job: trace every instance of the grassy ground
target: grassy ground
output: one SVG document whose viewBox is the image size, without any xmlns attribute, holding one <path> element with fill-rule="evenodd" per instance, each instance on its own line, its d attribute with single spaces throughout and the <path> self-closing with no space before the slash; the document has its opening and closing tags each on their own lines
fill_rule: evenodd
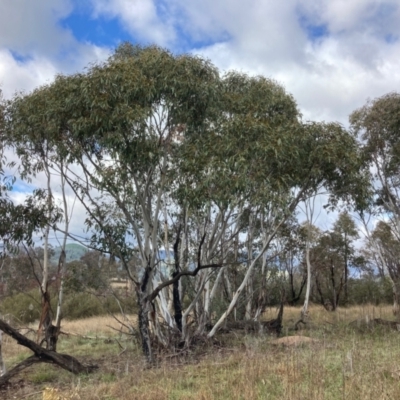
<svg viewBox="0 0 400 400">
<path fill-rule="evenodd" d="M 314 339 L 308 343 L 296 346 L 290 341 L 284 345 L 270 337 L 244 334 L 240 332 L 221 335 L 219 345 L 206 345 L 183 357 L 176 355 L 162 355 L 157 368 L 146 369 L 136 344 L 114 330 L 120 328 L 119 324 L 110 318 L 99 317 L 78 321 L 66 321 L 62 329 L 71 335 L 62 335 L 58 351 L 72 354 L 82 361 L 99 363 L 100 369 L 91 375 L 74 376 L 51 365 L 36 365 L 14 380 L 9 390 L 0 393 L 0 398 L 29 399 L 79 399 L 83 400 L 106 399 L 161 399 L 297 399 L 301 400 L 308 399 L 400 399 L 400 333 L 383 327 L 378 327 L 365 331 L 364 322 L 373 318 L 393 319 L 390 307 L 354 307 L 330 313 L 315 305 L 310 312 L 310 328 L 299 333 L 290 330 L 299 315 L 299 308 L 285 308 L 284 335 L 303 335 Z M 30 354 L 7 338 L 3 347 L 8 368 Z M 266 319 L 276 315 L 276 309 L 267 311 Z"/>
</svg>

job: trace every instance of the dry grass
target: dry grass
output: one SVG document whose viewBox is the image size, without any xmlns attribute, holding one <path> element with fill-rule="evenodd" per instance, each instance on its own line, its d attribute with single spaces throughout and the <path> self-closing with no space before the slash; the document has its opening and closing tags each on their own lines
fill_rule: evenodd
<svg viewBox="0 0 400 400">
<path fill-rule="evenodd" d="M 119 341 L 90 340 L 77 337 L 62 337 L 59 351 L 68 351 L 82 359 L 96 359 L 101 368 L 98 372 L 87 376 L 76 377 L 47 365 L 34 366 L 24 377 L 25 387 L 16 386 L 3 397 L 41 399 L 43 388 L 56 388 L 60 398 L 88 400 L 103 399 L 183 400 L 266 399 L 310 400 L 361 399 L 400 399 L 400 333 L 380 327 L 366 333 L 361 333 L 349 327 L 349 322 L 359 319 L 372 318 L 393 319 L 390 307 L 376 307 L 370 306 L 341 309 L 334 313 L 328 313 L 321 307 L 313 306 L 309 312 L 313 328 L 300 334 L 315 339 L 301 346 L 272 346 L 275 339 L 264 336 L 247 336 L 237 333 L 220 338 L 225 344 L 192 354 L 186 359 L 168 356 L 161 357 L 157 368 L 145 369 L 139 349 L 113 330 L 104 326 L 113 324 L 112 320 L 98 317 L 80 321 L 68 322 L 63 329 L 86 335 L 117 337 Z M 289 329 L 298 318 L 300 309 L 288 307 L 285 311 L 285 331 Z M 7 348 L 13 348 L 8 338 L 4 348 L 14 360 L 21 355 L 11 353 Z M 265 318 L 275 317 L 276 309 L 266 312 Z M 121 345 L 128 348 L 121 355 Z"/>
<path fill-rule="evenodd" d="M 393 319 L 392 307 L 388 305 L 375 306 L 370 304 L 355 306 L 347 308 L 339 308 L 334 312 L 327 312 L 323 306 L 317 305 L 311 305 L 309 309 L 309 319 L 319 325 L 328 323 L 333 324 L 348 323 L 357 319 L 366 318 L 372 319 L 376 318 L 389 319 Z M 285 307 L 284 312 L 284 325 L 290 327 L 290 325 L 295 323 L 300 317 L 300 309 L 297 307 Z M 268 308 L 263 317 L 268 320 L 276 317 L 277 309 L 275 308 Z"/>
<path fill-rule="evenodd" d="M 63 323 L 62 330 L 65 332 L 78 334 L 85 335 L 103 336 L 108 335 L 115 334 L 117 330 L 126 331 L 126 329 L 123 324 L 130 324 L 134 326 L 136 325 L 137 317 L 135 316 L 128 316 L 128 322 L 123 315 L 116 315 L 115 318 L 111 316 L 98 316 L 82 319 L 84 320 L 76 320 L 72 321 L 66 320 Z"/>
</svg>

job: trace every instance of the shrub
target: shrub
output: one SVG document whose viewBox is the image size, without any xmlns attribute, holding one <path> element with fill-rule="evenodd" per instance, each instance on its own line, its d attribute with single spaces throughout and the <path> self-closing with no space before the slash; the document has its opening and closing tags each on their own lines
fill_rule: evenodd
<svg viewBox="0 0 400 400">
<path fill-rule="evenodd" d="M 63 306 L 63 316 L 66 318 L 71 320 L 84 318 L 112 313 L 120 313 L 121 311 L 117 302 L 112 295 L 104 296 L 97 296 L 93 294 L 85 292 L 81 293 L 71 293 L 67 296 Z M 132 295 L 131 297 L 120 301 L 123 311 L 127 313 L 135 313 L 136 309 L 136 302 Z"/>
<path fill-rule="evenodd" d="M 117 302 L 111 294 L 99 296 L 86 292 L 70 292 L 65 294 L 62 312 L 64 318 L 69 319 L 79 319 L 93 316 L 104 315 L 110 313 L 120 313 L 121 311 Z M 0 303 L 0 314 L 4 316 L 9 316 L 24 324 L 31 323 L 40 319 L 41 311 L 41 295 L 38 289 L 34 289 L 28 292 L 15 294 L 2 299 Z M 137 311 L 135 295 L 122 298 L 120 302 L 123 311 L 131 314 Z M 51 306 L 54 314 L 56 312 L 57 300 L 57 296 L 55 292 L 51 296 Z"/>
<path fill-rule="evenodd" d="M 4 298 L 0 303 L 0 313 L 5 316 L 11 316 L 16 319 L 22 323 L 30 323 L 40 319 L 41 311 L 41 295 L 38 289 L 33 289 L 27 292 L 15 294 L 11 296 Z M 54 309 L 56 303 L 56 299 L 52 295 L 51 302 L 53 309 Z"/>
</svg>

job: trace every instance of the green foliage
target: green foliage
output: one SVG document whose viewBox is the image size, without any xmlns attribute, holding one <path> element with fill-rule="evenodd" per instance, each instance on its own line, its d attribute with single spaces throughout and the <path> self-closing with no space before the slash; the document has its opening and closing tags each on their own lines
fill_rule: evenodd
<svg viewBox="0 0 400 400">
<path fill-rule="evenodd" d="M 391 177 L 398 176 L 400 169 L 400 139 L 398 134 L 400 127 L 400 93 L 393 92 L 368 102 L 365 106 L 353 112 L 350 117 L 350 122 L 356 134 L 359 134 L 364 142 L 363 148 L 366 161 L 374 163 L 381 163 L 382 168 L 381 172 L 387 177 Z M 382 157 L 382 160 L 377 160 L 376 156 Z"/>
<path fill-rule="evenodd" d="M 0 314 L 4 316 L 11 316 L 17 320 L 23 323 L 30 323 L 40 319 L 41 311 L 41 297 L 39 289 L 34 289 L 24 293 L 18 293 L 7 297 L 3 299 L 0 303 Z M 56 302 L 54 297 L 52 297 L 52 308 L 54 309 Z"/>
<path fill-rule="evenodd" d="M 97 295 L 86 292 L 70 292 L 65 295 L 62 314 L 65 319 L 79 319 L 111 313 L 118 314 L 121 310 L 116 300 L 111 294 L 105 295 Z M 38 288 L 28 292 L 15 294 L 2 299 L 0 303 L 0 314 L 6 317 L 10 316 L 24 324 L 34 322 L 40 320 L 41 310 L 41 296 Z M 131 314 L 136 312 L 137 308 L 136 301 L 134 296 L 127 296 L 121 291 L 117 294 L 124 312 Z M 51 307 L 54 312 L 57 304 L 57 297 L 53 294 L 51 298 Z"/>
<path fill-rule="evenodd" d="M 55 81 L 26 95 L 18 95 L 6 106 L 6 144 L 15 149 L 21 160 L 20 176 L 30 177 L 52 165 L 73 165 L 63 177 L 87 212 L 86 227 L 91 235 L 91 245 L 118 260 L 138 289 L 142 311 L 148 308 L 154 286 L 168 279 L 174 267 L 178 270 L 197 264 L 219 266 L 227 260 L 240 267 L 234 283 L 213 307 L 220 315 L 244 279 L 254 280 L 243 292 L 271 303 L 278 302 L 281 297 L 279 284 L 265 287 L 266 276 L 252 260 L 262 257 L 281 223 L 290 217 L 300 203 L 323 187 L 329 192 L 329 205 L 333 207 L 343 200 L 362 210 L 366 202 L 364 167 L 356 139 L 339 124 L 303 122 L 294 99 L 279 83 L 261 76 L 253 77 L 233 71 L 223 75 L 207 60 L 187 54 L 177 55 L 156 46 L 144 47 L 123 43 L 106 62 L 89 66 L 84 72 L 68 76 L 58 76 Z M 67 287 L 72 292 L 89 288 L 99 294 L 108 293 L 108 282 L 117 269 L 102 268 L 100 256 L 86 253 L 80 261 L 70 264 Z M 83 298 L 84 294 L 75 294 L 66 302 L 66 312 L 76 317 L 94 315 L 101 312 L 93 297 Z M 159 257 L 162 247 L 167 248 L 182 227 L 181 247 L 185 260 L 166 266 Z M 186 288 L 194 288 L 200 295 L 208 273 L 204 271 Z M 147 316 L 143 317 L 143 347 L 149 349 L 147 326 Z M 167 321 L 166 301 L 155 305 Z M 197 311 L 208 306 L 207 299 L 198 297 Z M 185 301 L 196 297 L 187 289 Z M 248 244 L 242 239 L 241 233 L 248 234 Z M 257 279 L 262 280 L 262 289 L 256 286 Z M 249 266 L 256 266 L 251 277 Z M 278 272 L 276 281 L 283 280 Z M 156 332 L 162 342 L 161 332 Z"/>
<path fill-rule="evenodd" d="M 104 315 L 109 313 L 116 314 L 120 313 L 121 311 L 117 302 L 112 295 L 97 295 L 89 293 L 71 293 L 66 296 L 63 308 L 63 315 L 65 318 L 70 320 L 79 319 L 95 316 Z M 136 301 L 133 296 L 126 297 L 120 296 L 120 303 L 125 313 L 130 314 L 136 313 L 137 309 Z"/>
<path fill-rule="evenodd" d="M 390 281 L 389 279 L 376 278 L 368 276 L 366 276 L 359 279 L 350 279 L 348 285 L 349 296 L 348 300 L 349 304 L 357 305 L 364 304 L 372 304 L 376 305 L 383 304 L 390 304 L 393 300 L 393 293 Z"/>
<path fill-rule="evenodd" d="M 350 121 L 354 134 L 358 136 L 360 146 L 363 160 L 370 175 L 369 183 L 371 195 L 370 207 L 376 211 L 382 211 L 388 213 L 398 219 L 400 217 L 399 198 L 398 192 L 400 188 L 398 177 L 400 170 L 400 138 L 399 134 L 400 124 L 400 93 L 393 92 L 367 102 L 367 104 L 351 114 Z"/>
</svg>

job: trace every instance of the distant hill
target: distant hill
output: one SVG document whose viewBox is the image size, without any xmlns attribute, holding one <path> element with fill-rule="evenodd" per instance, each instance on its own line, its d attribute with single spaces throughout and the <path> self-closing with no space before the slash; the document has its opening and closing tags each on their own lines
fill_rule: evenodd
<svg viewBox="0 0 400 400">
<path fill-rule="evenodd" d="M 72 261 L 79 260 L 88 250 L 87 248 L 79 244 L 72 243 L 66 245 L 66 262 L 70 262 Z M 57 247 L 53 249 L 54 251 L 54 255 L 51 259 L 52 264 L 53 263 L 58 263 L 61 251 L 61 247 Z"/>
</svg>

